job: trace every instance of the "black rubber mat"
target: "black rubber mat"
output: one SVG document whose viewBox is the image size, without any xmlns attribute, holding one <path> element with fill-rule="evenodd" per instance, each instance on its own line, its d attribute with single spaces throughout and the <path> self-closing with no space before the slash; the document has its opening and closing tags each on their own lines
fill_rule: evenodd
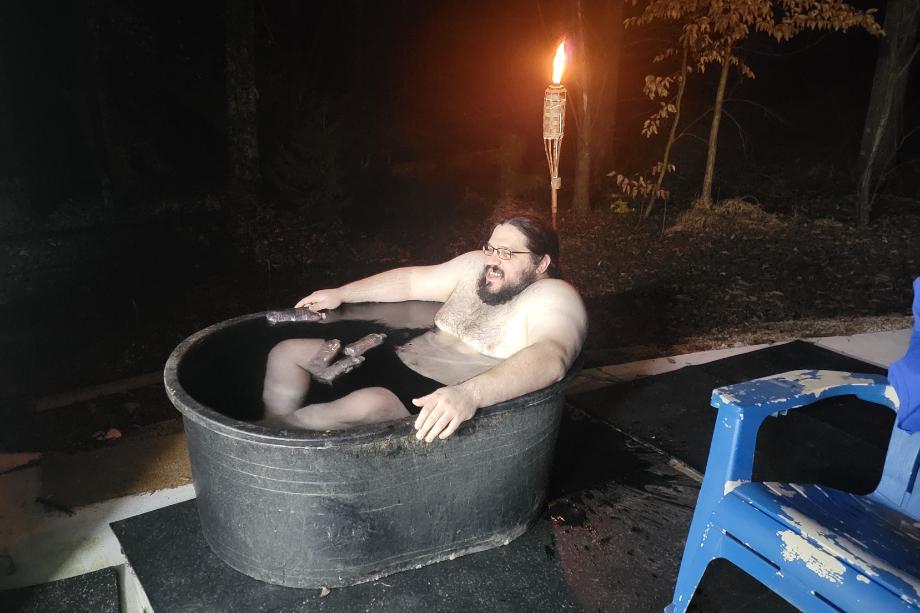
<svg viewBox="0 0 920 613">
<path fill-rule="evenodd" d="M 552 554 L 553 540 L 549 519 L 544 517 L 529 531 L 506 546 L 409 571 L 394 574 L 376 581 L 334 590 L 324 597 L 318 589 L 300 589 L 275 586 L 250 578 L 225 565 L 210 549 L 202 536 L 195 501 L 188 501 L 112 524 L 127 557 L 138 576 L 155 611 L 184 611 L 230 613 L 331 611 L 354 612 L 426 611 L 430 612 L 479 611 L 535 611 L 558 612 L 578 610 L 568 592 L 558 558 Z"/>
<path fill-rule="evenodd" d="M 632 436 L 652 444 L 702 472 L 705 468 L 717 411 L 708 404 L 713 388 L 792 370 L 822 369 L 885 374 L 883 369 L 802 341 L 797 341 L 603 388 L 569 397 L 573 404 Z M 766 421 L 759 432 L 754 472 L 754 479 L 818 483 L 858 493 L 868 493 L 874 489 L 880 477 L 894 416 L 889 409 L 850 397 L 842 397 L 823 401 Z"/>
<path fill-rule="evenodd" d="M 101 613 L 117 613 L 121 612 L 117 576 L 115 568 L 111 567 L 70 578 L 19 589 L 0 591 L 0 611 L 7 613 L 82 613 L 86 612 Z"/>
</svg>

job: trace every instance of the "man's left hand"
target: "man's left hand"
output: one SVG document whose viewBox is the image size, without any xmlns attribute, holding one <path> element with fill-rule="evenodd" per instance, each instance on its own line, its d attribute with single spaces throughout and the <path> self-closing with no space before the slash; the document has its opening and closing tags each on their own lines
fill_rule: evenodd
<svg viewBox="0 0 920 613">
<path fill-rule="evenodd" d="M 445 439 L 453 434 L 463 422 L 473 417 L 477 409 L 476 403 L 471 393 L 457 386 L 446 386 L 438 389 L 428 395 L 412 400 L 413 404 L 422 408 L 414 424 L 417 431 L 416 438 L 430 443 L 436 438 Z"/>
</svg>

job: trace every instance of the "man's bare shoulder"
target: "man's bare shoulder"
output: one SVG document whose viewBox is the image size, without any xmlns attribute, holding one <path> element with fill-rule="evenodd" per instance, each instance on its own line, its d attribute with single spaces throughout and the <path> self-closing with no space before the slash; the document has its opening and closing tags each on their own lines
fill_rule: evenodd
<svg viewBox="0 0 920 613">
<path fill-rule="evenodd" d="M 521 297 L 526 299 L 527 303 L 534 302 L 544 302 L 548 300 L 559 303 L 567 303 L 583 305 L 581 297 L 577 289 L 570 283 L 561 279 L 553 278 L 546 278 L 537 281 L 532 284 L 523 292 Z"/>
<path fill-rule="evenodd" d="M 567 321 L 579 327 L 586 325 L 587 313 L 582 299 L 578 291 L 572 284 L 560 279 L 550 278 L 536 281 L 521 294 L 522 302 L 521 306 L 528 319 L 529 325 L 557 325 L 563 321 Z"/>
<path fill-rule="evenodd" d="M 462 269 L 470 269 L 474 270 L 482 265 L 482 252 L 477 250 L 464 253 L 457 256 L 446 262 L 445 265 L 450 265 Z"/>
<path fill-rule="evenodd" d="M 440 264 L 425 266 L 417 266 L 408 268 L 409 274 L 410 294 L 414 299 L 423 300 L 429 300 L 442 302 L 446 301 L 460 284 L 473 273 L 477 262 L 481 262 L 481 252 L 467 252 Z"/>
<path fill-rule="evenodd" d="M 434 268 L 432 272 L 436 274 L 451 278 L 455 284 L 459 284 L 465 280 L 477 275 L 482 266 L 482 253 L 479 251 L 471 251 L 457 256 Z"/>
<path fill-rule="evenodd" d="M 549 340 L 564 348 L 567 356 L 568 366 L 581 349 L 587 334 L 587 313 L 583 302 L 576 288 L 568 282 L 558 279 L 543 279 L 534 283 L 523 292 L 521 296 L 525 300 L 521 307 L 527 323 L 527 333 L 529 341 Z"/>
</svg>

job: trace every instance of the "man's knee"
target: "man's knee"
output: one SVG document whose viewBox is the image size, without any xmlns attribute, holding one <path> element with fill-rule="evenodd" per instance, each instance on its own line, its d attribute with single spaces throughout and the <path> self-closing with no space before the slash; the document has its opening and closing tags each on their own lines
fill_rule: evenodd
<svg viewBox="0 0 920 613">
<path fill-rule="evenodd" d="M 324 341 L 319 339 L 289 339 L 277 343 L 270 351 L 268 357 L 268 365 L 275 365 L 289 363 L 297 363 L 306 362 L 313 357 L 322 345 Z"/>
<path fill-rule="evenodd" d="M 358 390 L 342 399 L 347 402 L 350 410 L 362 423 L 373 423 L 398 419 L 409 415 L 408 410 L 394 393 L 384 387 L 372 387 Z"/>
</svg>

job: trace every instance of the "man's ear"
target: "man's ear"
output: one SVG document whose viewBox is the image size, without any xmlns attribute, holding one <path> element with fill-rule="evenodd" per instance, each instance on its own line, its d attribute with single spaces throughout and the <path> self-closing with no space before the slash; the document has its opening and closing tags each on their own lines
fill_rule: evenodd
<svg viewBox="0 0 920 613">
<path fill-rule="evenodd" d="M 544 274 L 551 264 L 551 260 L 550 256 L 546 253 L 541 259 L 536 269 L 537 274 Z"/>
</svg>

